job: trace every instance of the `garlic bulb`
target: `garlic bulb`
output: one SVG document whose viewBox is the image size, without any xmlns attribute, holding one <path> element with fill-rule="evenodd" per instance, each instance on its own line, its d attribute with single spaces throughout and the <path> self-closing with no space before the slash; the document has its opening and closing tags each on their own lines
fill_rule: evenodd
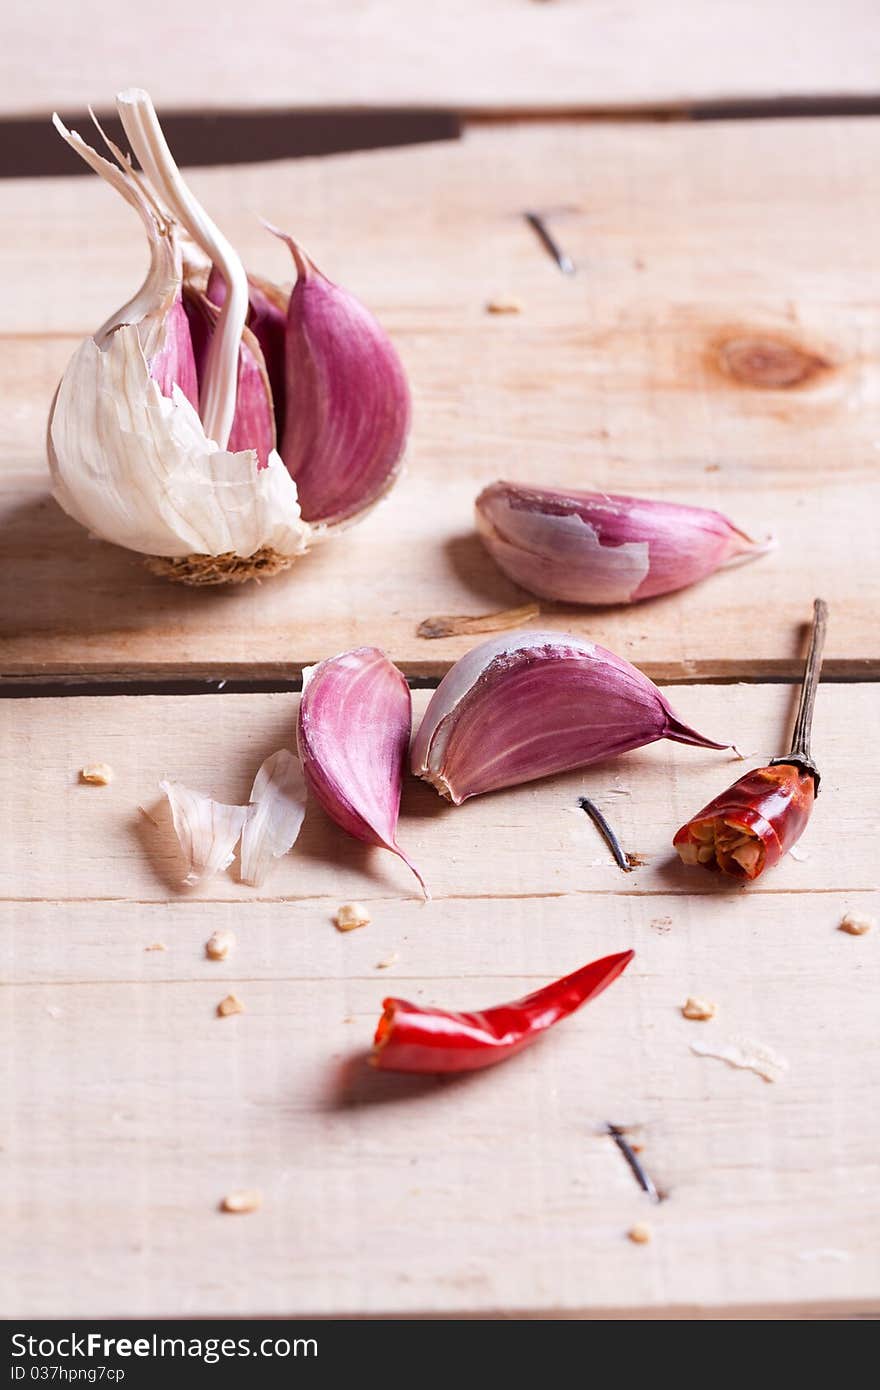
<svg viewBox="0 0 880 1390">
<path fill-rule="evenodd" d="M 599 646 L 558 632 L 523 631 L 496 636 L 467 653 L 444 677 L 430 701 L 412 747 L 412 771 L 457 805 L 470 796 L 594 763 L 661 739 L 718 749 L 732 746 L 710 740 L 680 721 L 656 686 L 630 663 Z"/>
<path fill-rule="evenodd" d="M 365 308 L 317 273 L 297 246 L 294 253 L 301 280 L 292 294 L 247 275 L 237 254 L 187 188 L 167 145 L 148 94 L 135 88 L 117 97 L 120 119 L 143 172 L 138 175 L 116 145 L 106 141 L 114 162 L 100 155 L 54 117 L 55 127 L 70 146 L 139 213 L 149 241 L 150 268 L 141 289 L 77 350 L 63 377 L 49 415 L 48 450 L 54 495 L 64 510 L 97 536 L 149 556 L 151 568 L 188 583 L 229 582 L 284 568 L 342 521 L 355 520 L 379 500 L 399 472 L 409 421 L 409 396 L 403 370 L 390 342 Z M 302 515 L 295 477 L 300 472 L 309 502 L 308 521 Z"/>
<path fill-rule="evenodd" d="M 676 590 L 694 583 L 718 569 L 747 561 L 772 549 L 774 541 L 755 542 L 720 513 L 710 509 L 602 493 L 569 491 L 496 481 L 485 489 L 476 500 L 476 521 L 482 540 L 499 567 L 517 584 L 542 597 L 584 605 L 626 604 Z"/>
</svg>

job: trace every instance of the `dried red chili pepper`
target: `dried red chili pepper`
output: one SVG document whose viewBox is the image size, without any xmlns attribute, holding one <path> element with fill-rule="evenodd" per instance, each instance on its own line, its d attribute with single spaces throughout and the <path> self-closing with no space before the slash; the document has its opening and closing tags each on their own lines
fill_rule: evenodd
<svg viewBox="0 0 880 1390">
<path fill-rule="evenodd" d="M 377 1068 L 401 1072 L 452 1073 L 479 1069 L 505 1059 L 533 1042 L 541 1033 L 595 997 L 619 976 L 635 954 L 630 950 L 597 960 L 521 999 L 477 1012 L 461 1013 L 422 1007 L 394 997 L 383 1000 L 384 1011 L 376 1031 L 370 1063 Z"/>
<path fill-rule="evenodd" d="M 673 844 L 685 864 L 699 864 L 743 881 L 752 881 L 774 865 L 797 841 L 807 826 L 821 777 L 810 755 L 810 735 L 827 622 L 827 605 L 820 599 L 814 601 L 814 616 L 809 650 L 790 753 L 747 774 L 713 800 L 675 834 Z"/>
</svg>

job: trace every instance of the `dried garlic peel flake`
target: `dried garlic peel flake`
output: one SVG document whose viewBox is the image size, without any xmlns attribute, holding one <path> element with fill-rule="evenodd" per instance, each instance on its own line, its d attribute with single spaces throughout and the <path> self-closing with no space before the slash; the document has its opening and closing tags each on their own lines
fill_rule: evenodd
<svg viewBox="0 0 880 1390">
<path fill-rule="evenodd" d="M 296 840 L 305 814 L 306 796 L 305 783 L 298 760 L 287 750 L 280 750 L 264 761 L 255 777 L 249 806 L 226 805 L 194 791 L 175 781 L 163 781 L 159 784 L 171 806 L 175 831 L 190 868 L 183 882 L 192 887 L 203 878 L 227 868 L 232 862 L 236 846 L 241 838 L 242 881 L 255 887 L 262 884 L 273 859 L 287 852 Z"/>
<path fill-rule="evenodd" d="M 781 1079 L 790 1067 L 788 1061 L 765 1045 L 745 1038 L 736 1038 L 727 1043 L 693 1042 L 689 1045 L 694 1054 L 723 1061 L 735 1068 L 751 1070 L 768 1082 L 775 1082 Z"/>
<path fill-rule="evenodd" d="M 306 806 L 306 786 L 299 760 L 290 752 L 283 748 L 265 760 L 255 778 L 242 834 L 241 853 L 241 876 L 243 883 L 259 887 L 264 881 L 273 860 L 288 852 L 296 841 L 304 819 Z"/>
<path fill-rule="evenodd" d="M 233 860 L 235 848 L 241 835 L 248 808 L 223 804 L 186 787 L 180 782 L 163 780 L 158 784 L 170 803 L 175 832 L 189 867 L 184 882 L 187 886 L 195 886 L 204 878 L 225 869 Z"/>
</svg>

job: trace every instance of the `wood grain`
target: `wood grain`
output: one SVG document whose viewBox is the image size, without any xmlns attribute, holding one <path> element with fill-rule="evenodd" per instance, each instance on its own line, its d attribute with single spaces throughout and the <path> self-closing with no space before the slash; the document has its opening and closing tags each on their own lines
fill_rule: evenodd
<svg viewBox="0 0 880 1390">
<path fill-rule="evenodd" d="M 441 8 L 422 0 L 340 0 L 317 6 L 302 0 L 256 0 L 245 9 L 193 0 L 184 14 L 168 0 L 158 0 L 146 11 L 129 0 L 119 0 L 112 25 L 96 0 L 85 0 L 72 12 L 50 0 L 37 0 L 8 19 L 0 66 L 0 112 L 17 115 L 107 105 L 120 85 L 140 83 L 168 108 L 192 110 L 354 106 L 444 106 L 467 110 L 594 109 L 792 96 L 876 94 L 879 50 L 875 11 L 869 0 L 844 0 L 832 11 L 810 0 L 793 10 L 789 0 L 716 0 L 710 7 L 697 0 L 679 0 L 673 19 L 651 0 L 623 5 L 594 0 L 542 3 L 520 0 L 448 0 Z"/>
<path fill-rule="evenodd" d="M 667 847 L 673 825 L 742 767 L 715 753 L 657 747 L 597 769 L 444 809 L 427 789 L 408 787 L 401 835 L 433 879 L 436 901 L 423 907 L 390 857 L 358 848 L 311 808 L 300 843 L 258 895 L 221 875 L 198 896 L 175 891 L 180 867 L 168 833 L 139 817 L 138 801 L 152 809 L 157 775 L 169 771 L 230 799 L 246 792 L 256 761 L 291 735 L 297 697 L 274 695 L 1 701 L 0 967 L 7 1117 L 0 1153 L 0 1300 L 8 1316 L 478 1313 L 599 1317 L 843 1316 L 880 1310 L 876 1206 L 878 1049 L 875 1022 L 879 934 L 854 939 L 835 930 L 846 910 L 878 914 L 875 842 L 880 810 L 859 779 L 863 732 L 877 716 L 872 688 L 829 685 L 820 689 L 816 750 L 826 778 L 800 863 L 790 859 L 752 891 L 721 891 L 710 877 L 669 869 Z M 596 955 L 632 945 L 638 956 L 614 989 L 509 1066 L 459 1082 L 378 1076 L 363 1060 L 385 993 L 466 1008 L 514 997 Z M 676 689 L 683 714 L 706 727 L 732 726 L 746 747 L 775 748 L 791 705 L 786 687 Z M 778 1085 L 690 1053 L 691 1041 L 746 1035 L 772 1047 L 791 1063 Z M 623 879 L 574 802 L 580 789 L 599 797 L 628 845 L 647 854 L 647 868 Z M 608 1121 L 630 1126 L 666 1202 L 651 1206 L 603 1130 Z M 343 936 L 331 924 L 335 905 L 354 895 L 370 904 L 371 925 Z M 262 1211 L 234 1219 L 217 1211 L 225 1193 L 245 1186 L 263 1191 Z M 108 788 L 77 785 L 77 767 L 92 757 L 109 760 L 117 776 Z M 683 1021 L 679 1008 L 689 993 L 712 999 L 719 1013 L 709 1025 Z M 237 946 L 225 963 L 207 961 L 203 943 L 219 927 L 233 929 Z M 232 989 L 246 1006 L 243 1015 L 218 1020 L 215 1005 Z M 653 1226 L 652 1244 L 636 1248 L 625 1235 L 636 1220 Z"/>
<path fill-rule="evenodd" d="M 872 294 L 878 209 L 873 176 L 880 153 L 880 121 L 855 120 L 592 128 L 566 123 L 477 129 L 458 145 L 197 174 L 192 183 L 255 268 L 283 279 L 286 256 L 258 227 L 256 211 L 294 228 L 324 266 L 378 311 L 403 353 L 414 386 L 416 414 L 408 472 L 388 502 L 355 529 L 273 581 L 228 592 L 189 592 L 146 575 L 137 556 L 85 538 L 48 497 L 43 440 L 48 402 L 76 340 L 130 293 L 145 259 L 136 223 L 96 180 L 12 181 L 0 186 L 4 224 L 16 230 L 0 247 L 8 286 L 0 306 L 0 366 L 13 403 L 0 444 L 0 505 L 4 535 L 0 582 L 15 598 L 0 615 L 0 670 L 7 675 L 289 676 L 305 663 L 360 642 L 380 642 L 409 673 L 438 675 L 473 642 L 466 635 L 432 642 L 415 635 L 420 621 L 435 614 L 480 614 L 521 604 L 524 595 L 496 571 L 472 532 L 471 508 L 480 486 L 500 476 L 653 495 L 718 507 L 756 534 L 778 533 L 779 552 L 680 594 L 619 611 L 550 608 L 542 620 L 601 640 L 661 679 L 796 673 L 804 622 L 817 588 L 832 606 L 827 671 L 851 677 L 880 671 L 876 545 L 880 333 Z M 563 209 L 552 223 L 580 268 L 576 277 L 560 276 L 519 214 L 525 206 Z M 524 305 L 517 317 L 485 314 L 486 299 L 513 290 Z M 767 388 L 781 362 L 808 373 L 800 384 Z"/>
</svg>

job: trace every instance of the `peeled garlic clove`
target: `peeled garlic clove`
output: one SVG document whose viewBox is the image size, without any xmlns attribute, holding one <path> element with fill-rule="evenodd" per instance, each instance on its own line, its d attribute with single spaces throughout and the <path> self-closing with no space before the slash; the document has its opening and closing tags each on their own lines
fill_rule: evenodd
<svg viewBox="0 0 880 1390">
<path fill-rule="evenodd" d="M 171 807 L 174 828 L 182 851 L 189 867 L 184 882 L 187 886 L 195 886 L 203 879 L 223 870 L 231 863 L 248 813 L 248 808 L 220 803 L 175 781 L 163 780 L 159 784 Z"/>
<path fill-rule="evenodd" d="M 275 231 L 289 245 L 298 273 L 288 306 L 286 338 L 286 420 L 280 449 L 281 457 L 296 483 L 303 517 L 310 522 L 333 525 L 352 520 L 377 503 L 393 483 L 401 466 L 410 422 L 410 397 L 403 369 L 393 345 L 372 314 L 350 294 L 327 279 L 288 235 Z"/>
<path fill-rule="evenodd" d="M 662 739 L 718 749 L 732 746 L 708 739 L 680 721 L 655 685 L 630 663 L 599 646 L 561 633 L 526 630 L 494 637 L 466 654 L 447 674 L 432 697 L 413 744 L 412 770 L 457 805 L 470 796 L 590 764 Z"/>
<path fill-rule="evenodd" d="M 522 587 L 542 597 L 580 604 L 599 605 L 628 603 L 687 587 L 718 569 L 745 562 L 773 548 L 774 541 L 755 542 L 718 512 L 703 508 L 623 496 L 534 487 L 498 481 L 482 491 L 476 502 L 476 523 L 486 548 L 504 573 Z"/>
<path fill-rule="evenodd" d="M 273 860 L 288 852 L 296 841 L 304 819 L 306 804 L 306 787 L 299 760 L 287 750 L 280 750 L 268 758 L 259 769 L 252 788 L 241 840 L 241 878 L 244 883 L 258 887 L 263 883 Z"/>
<path fill-rule="evenodd" d="M 403 777 L 411 730 L 411 694 L 402 675 L 384 653 L 375 647 L 362 647 L 327 660 L 304 671 L 298 727 L 298 750 L 307 782 L 327 814 L 350 834 L 361 841 L 391 850 L 407 864 L 428 896 L 422 876 L 396 840 Z"/>
<path fill-rule="evenodd" d="M 276 446 L 276 436 L 272 394 L 263 354 L 255 337 L 246 326 L 242 331 L 239 353 L 235 411 L 228 441 L 230 453 L 253 448 L 257 451 L 258 467 L 267 467 L 270 455 Z M 217 323 L 218 309 L 208 296 L 187 288 L 184 304 L 189 324 L 197 373 L 200 382 L 206 367 L 211 340 Z"/>
</svg>

